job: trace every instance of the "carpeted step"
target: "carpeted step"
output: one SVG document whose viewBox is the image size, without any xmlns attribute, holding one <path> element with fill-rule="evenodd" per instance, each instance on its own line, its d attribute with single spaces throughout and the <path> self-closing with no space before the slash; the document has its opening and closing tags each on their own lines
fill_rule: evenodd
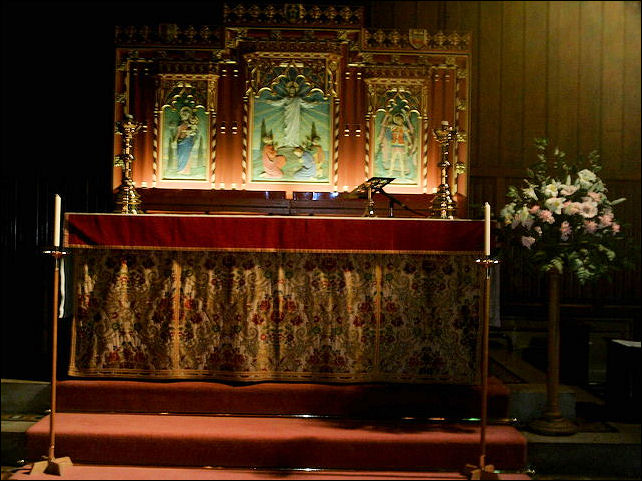
<svg viewBox="0 0 642 481">
<path fill-rule="evenodd" d="M 480 386 L 432 384 L 349 384 L 345 385 L 298 383 L 254 383 L 237 385 L 215 382 L 176 381 L 172 382 L 104 380 L 66 380 L 58 382 L 57 397 L 57 410 L 67 412 L 193 413 L 279 415 L 301 414 L 371 418 L 426 417 L 441 417 L 459 419 L 480 416 Z M 490 419 L 502 419 L 508 416 L 509 389 L 500 381 L 492 376 L 489 380 L 488 399 L 488 415 Z"/>
<path fill-rule="evenodd" d="M 479 427 L 468 424 L 442 424 L 411 421 L 364 421 L 340 419 L 267 417 L 160 415 L 56 413 L 56 457 L 68 456 L 77 463 L 96 464 L 174 466 L 192 466 L 318 468 L 390 470 L 459 470 L 466 464 L 478 464 L 480 435 Z M 521 470 L 526 462 L 526 440 L 514 427 L 503 425 L 488 426 L 486 433 L 487 462 L 502 470 Z M 49 418 L 45 417 L 27 431 L 27 454 L 30 460 L 37 460 L 47 453 L 49 441 Z"/>
<path fill-rule="evenodd" d="M 44 474 L 30 474 L 30 468 L 22 468 L 8 479 L 32 480 L 39 479 L 86 480 L 160 480 L 164 479 L 179 480 L 324 480 L 405 480 L 409 481 L 426 480 L 440 480 L 463 481 L 469 478 L 457 472 L 397 471 L 345 470 L 284 470 L 250 469 L 226 469 L 178 468 L 126 466 L 98 466 L 74 465 L 67 468 L 62 476 L 56 476 Z M 528 475 L 520 473 L 497 473 L 498 479 L 527 480 L 531 479 Z"/>
</svg>

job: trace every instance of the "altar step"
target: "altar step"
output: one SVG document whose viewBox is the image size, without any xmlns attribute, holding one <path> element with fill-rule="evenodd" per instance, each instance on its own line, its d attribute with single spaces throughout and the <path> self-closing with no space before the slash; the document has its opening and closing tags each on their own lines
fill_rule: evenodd
<svg viewBox="0 0 642 481">
<path fill-rule="evenodd" d="M 56 456 L 69 456 L 74 462 L 82 464 L 212 467 L 239 468 L 251 466 L 260 469 L 275 468 L 371 470 L 459 471 L 467 464 L 479 464 L 480 426 L 470 423 L 445 423 L 421 421 L 412 419 L 391 421 L 381 420 L 298 417 L 162 415 L 144 414 L 56 413 Z M 526 438 L 513 427 L 506 425 L 490 425 L 486 432 L 487 460 L 500 470 L 520 470 L 526 467 Z M 49 419 L 48 415 L 27 430 L 27 458 L 35 461 L 48 452 L 49 436 Z"/>
<path fill-rule="evenodd" d="M 272 383 L 229 384 L 218 382 L 173 381 L 65 380 L 57 383 L 57 411 L 64 412 L 213 414 L 240 415 L 300 415 L 396 419 L 405 417 L 463 419 L 480 416 L 481 397 L 479 386 L 436 384 L 354 384 Z M 495 377 L 490 377 L 488 388 L 488 419 L 505 419 L 508 415 L 509 389 Z"/>
<path fill-rule="evenodd" d="M 195 468 L 123 466 L 83 465 L 74 464 L 66 469 L 61 477 L 45 474 L 30 474 L 30 467 L 21 468 L 14 471 L 8 479 L 21 480 L 49 479 L 68 480 L 113 480 L 117 479 L 142 480 L 159 480 L 163 479 L 182 480 L 339 480 L 388 480 L 403 481 L 431 480 L 463 481 L 471 478 L 459 472 L 427 471 L 384 471 L 362 470 L 318 470 L 272 469 Z M 530 480 L 530 476 L 526 474 L 510 472 L 497 473 L 498 479 L 517 480 Z"/>
<path fill-rule="evenodd" d="M 458 475 L 466 464 L 479 464 L 480 425 L 473 418 L 479 416 L 480 390 L 478 386 L 391 384 L 345 384 L 270 383 L 230 384 L 215 382 L 171 381 L 64 380 L 57 383 L 56 456 L 70 456 L 74 463 L 96 467 L 100 465 L 151 466 L 195 468 L 212 467 L 203 479 L 226 479 L 222 472 L 252 468 L 260 479 L 299 476 L 323 473 L 322 479 L 335 476 L 338 470 L 349 470 L 356 479 L 388 479 L 385 474 L 397 470 L 407 473 L 402 479 L 411 479 L 415 471 L 421 479 L 464 479 Z M 515 472 L 526 467 L 526 440 L 512 425 L 498 422 L 507 416 L 509 391 L 499 379 L 491 378 L 489 385 L 489 417 L 498 423 L 488 425 L 486 433 L 487 458 L 498 469 Z M 32 463 L 47 453 L 49 440 L 49 417 L 43 417 L 25 432 L 25 460 Z M 269 475 L 266 470 L 277 470 Z"/>
</svg>

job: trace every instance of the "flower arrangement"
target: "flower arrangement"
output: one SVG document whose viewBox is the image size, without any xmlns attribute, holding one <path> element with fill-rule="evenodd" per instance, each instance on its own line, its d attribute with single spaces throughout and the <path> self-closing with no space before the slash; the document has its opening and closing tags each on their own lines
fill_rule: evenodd
<svg viewBox="0 0 642 481">
<path fill-rule="evenodd" d="M 566 269 L 575 273 L 581 284 L 600 278 L 616 266 L 616 252 L 622 244 L 623 236 L 621 225 L 615 218 L 613 207 L 626 199 L 610 201 L 607 196 L 607 188 L 597 174 L 602 169 L 597 152 L 590 152 L 586 163 L 581 158 L 574 162 L 567 161 L 565 153 L 555 148 L 552 155 L 548 155 L 549 144 L 547 139 L 535 139 L 538 161 L 528 170 L 522 187 L 510 186 L 507 193 L 508 202 L 499 213 L 501 238 L 505 247 L 527 252 L 526 259 L 540 271 L 545 272 L 555 269 L 561 273 Z"/>
</svg>

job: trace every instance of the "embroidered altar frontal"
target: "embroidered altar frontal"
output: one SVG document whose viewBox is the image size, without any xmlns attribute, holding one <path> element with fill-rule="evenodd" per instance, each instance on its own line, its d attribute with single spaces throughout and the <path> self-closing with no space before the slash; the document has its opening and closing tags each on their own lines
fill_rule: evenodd
<svg viewBox="0 0 642 481">
<path fill-rule="evenodd" d="M 478 380 L 483 272 L 475 262 L 483 247 L 483 221 L 456 220 L 253 216 L 217 216 L 66 214 L 65 246 L 72 249 L 74 310 L 69 374 L 73 376 L 211 379 L 230 381 L 398 382 L 475 384 Z"/>
</svg>

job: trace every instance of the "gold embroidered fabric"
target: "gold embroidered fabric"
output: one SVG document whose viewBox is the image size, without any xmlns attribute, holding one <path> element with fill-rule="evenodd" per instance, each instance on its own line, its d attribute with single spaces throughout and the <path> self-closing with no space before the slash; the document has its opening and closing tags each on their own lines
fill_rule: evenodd
<svg viewBox="0 0 642 481">
<path fill-rule="evenodd" d="M 475 255 L 239 252 L 95 249 L 74 249 L 74 314 L 69 375 L 75 376 L 210 379 L 230 381 L 379 382 L 438 382 L 473 384 L 478 380 L 482 271 L 475 263 Z"/>
</svg>

